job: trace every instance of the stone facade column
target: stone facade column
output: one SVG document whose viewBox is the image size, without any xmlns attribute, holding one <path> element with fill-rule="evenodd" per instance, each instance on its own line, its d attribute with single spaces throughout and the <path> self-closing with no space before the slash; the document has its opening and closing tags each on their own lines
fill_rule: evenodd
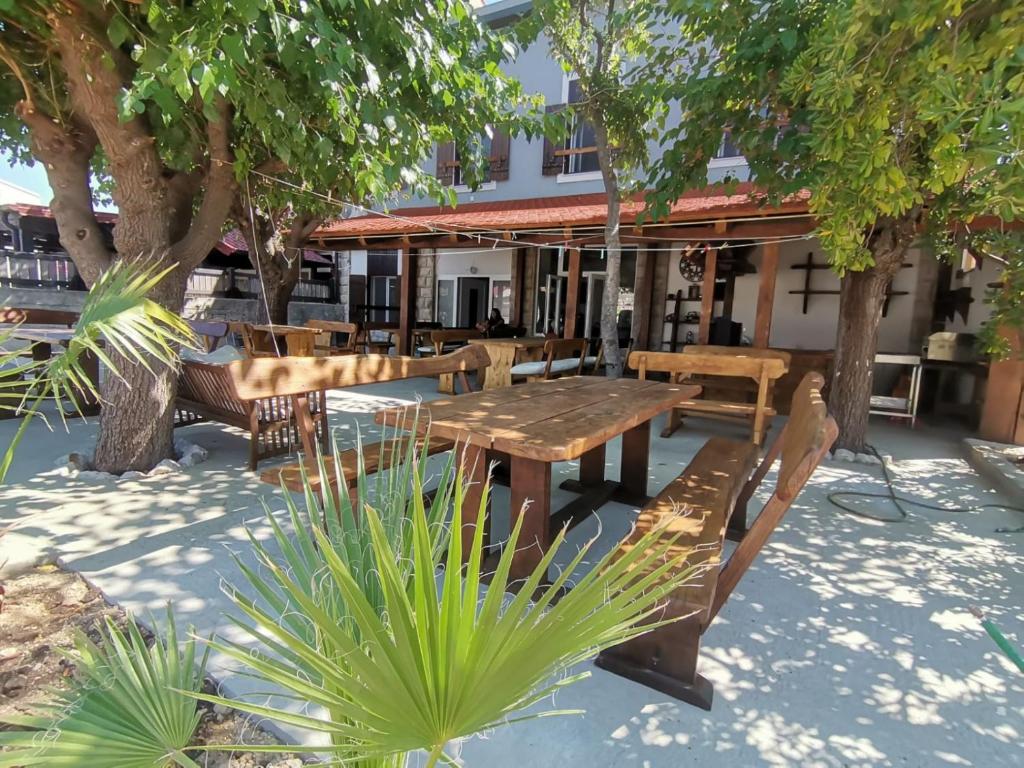
<svg viewBox="0 0 1024 768">
<path fill-rule="evenodd" d="M 340 316 L 347 321 L 351 319 L 350 292 L 351 264 L 351 253 L 347 251 L 335 252 L 336 276 L 338 283 L 337 287 L 339 310 Z"/>
<path fill-rule="evenodd" d="M 432 322 L 435 318 L 436 271 L 437 256 L 435 251 L 425 250 L 418 253 L 417 268 L 416 303 L 415 321 L 420 322 Z"/>
<path fill-rule="evenodd" d="M 538 248 L 534 247 L 527 249 L 524 262 L 522 286 L 524 293 L 522 299 L 522 310 L 523 324 L 526 328 L 527 335 L 532 335 L 535 331 L 534 327 L 536 307 L 536 285 L 539 254 Z"/>
<path fill-rule="evenodd" d="M 678 257 L 678 252 L 673 248 L 672 252 L 659 250 L 648 262 L 648 268 L 654 269 L 649 332 L 646 348 L 652 351 L 662 351 L 664 345 L 665 319 L 668 293 L 669 269 Z M 667 247 L 667 243 L 660 246 Z"/>
</svg>

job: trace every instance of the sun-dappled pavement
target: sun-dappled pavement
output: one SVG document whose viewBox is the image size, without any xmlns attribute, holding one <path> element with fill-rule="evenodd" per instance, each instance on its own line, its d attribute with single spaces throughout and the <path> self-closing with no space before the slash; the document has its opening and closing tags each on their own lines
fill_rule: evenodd
<svg viewBox="0 0 1024 768">
<path fill-rule="evenodd" d="M 696 709 L 586 664 L 592 676 L 557 695 L 558 708 L 587 710 L 586 714 L 532 721 L 472 739 L 460 748 L 467 766 L 642 766 L 717 765 L 930 766 L 1023 764 L 1024 677 L 1002 656 L 967 608 L 981 606 L 1019 645 L 1023 640 L 1024 535 L 995 533 L 997 528 L 1024 524 L 1019 513 L 997 510 L 956 514 L 916 509 L 906 522 L 882 524 L 842 513 L 828 503 L 826 495 L 838 490 L 882 491 L 881 474 L 877 467 L 826 461 L 819 469 L 704 638 L 701 672 L 715 684 L 715 704 L 711 713 Z M 180 473 L 117 483 L 89 484 L 60 476 L 53 463 L 60 455 L 89 445 L 95 426 L 76 421 L 67 433 L 33 424 L 0 495 L 0 521 L 22 520 L 0 546 L 10 567 L 51 556 L 82 574 L 109 598 L 142 615 L 172 600 L 180 618 L 204 634 L 216 631 L 232 637 L 219 580 L 242 581 L 229 553 L 247 557 L 246 525 L 259 537 L 267 536 L 262 503 L 278 510 L 280 493 L 246 470 L 246 435 L 218 424 L 195 425 L 181 434 L 211 451 L 209 461 Z M 893 455 L 895 480 L 904 494 L 958 507 L 1001 500 L 965 463 L 956 434 L 877 422 L 871 436 L 881 453 Z M 356 430 L 375 436 L 372 412 L 385 405 L 433 397 L 434 382 L 417 380 L 330 393 L 328 405 L 342 445 L 354 445 Z M 652 438 L 650 489 L 656 491 L 677 475 L 710 433 L 732 434 L 730 426 L 695 420 L 670 439 Z M 629 527 L 637 510 L 612 502 L 570 534 L 572 543 L 597 535 L 601 552 L 618 540 Z M 212 669 L 232 695 L 251 692 L 251 682 L 232 673 L 215 657 Z M 553 506 L 573 498 L 557 484 L 577 471 L 573 462 L 553 468 Z M 508 489 L 495 489 L 495 536 L 507 531 Z M 6 443 L 17 425 L 0 421 L 0 443 Z M 618 464 L 618 440 L 609 444 L 607 462 Z"/>
</svg>

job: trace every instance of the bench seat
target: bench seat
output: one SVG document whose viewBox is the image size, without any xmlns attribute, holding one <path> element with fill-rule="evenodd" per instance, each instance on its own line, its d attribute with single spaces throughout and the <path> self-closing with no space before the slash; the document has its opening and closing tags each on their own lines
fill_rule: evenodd
<svg viewBox="0 0 1024 768">
<path fill-rule="evenodd" d="M 303 493 L 302 470 L 304 466 L 310 487 L 317 492 L 322 491 L 317 461 L 315 457 L 268 469 L 260 474 L 260 480 L 279 487 L 283 483 L 288 490 Z M 392 468 L 396 458 L 400 460 L 404 457 L 408 444 L 402 441 L 398 450 L 393 450 L 393 441 L 383 443 L 363 443 L 362 450 L 364 471 L 368 475 Z M 331 456 L 325 456 L 324 460 L 329 483 L 333 486 L 338 464 L 343 475 L 347 488 L 352 489 L 357 485 L 359 453 L 355 447 Z M 455 445 L 454 441 L 437 438 L 431 438 L 427 454 L 433 455 L 451 450 Z M 416 452 L 422 451 L 422 440 L 417 440 Z"/>
<path fill-rule="evenodd" d="M 758 407 L 753 403 L 747 404 L 728 401 L 708 400 L 687 400 L 679 404 L 678 408 L 686 412 L 707 413 L 722 416 L 732 416 L 743 419 L 748 419 L 754 416 Z M 761 410 L 767 416 L 774 416 L 777 412 L 772 408 L 766 407 Z"/>
<path fill-rule="evenodd" d="M 513 376 L 539 376 L 544 374 L 546 365 L 546 360 L 519 363 L 512 367 L 510 371 Z M 578 370 L 580 363 L 578 359 L 567 358 L 551 361 L 550 374 L 558 374 L 574 372 Z"/>
</svg>

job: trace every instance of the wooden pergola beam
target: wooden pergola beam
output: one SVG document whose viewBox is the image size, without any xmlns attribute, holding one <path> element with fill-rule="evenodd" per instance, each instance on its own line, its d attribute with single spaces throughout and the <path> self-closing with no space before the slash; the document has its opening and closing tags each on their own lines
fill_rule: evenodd
<svg viewBox="0 0 1024 768">
<path fill-rule="evenodd" d="M 581 280 L 581 252 L 577 247 L 568 250 L 569 257 L 568 282 L 566 294 L 564 332 L 563 336 L 567 339 L 575 338 L 576 330 L 576 322 Z"/>
<path fill-rule="evenodd" d="M 400 280 L 399 301 L 400 308 L 398 350 L 399 355 L 411 356 L 412 350 L 413 329 L 415 320 L 415 314 L 418 252 L 414 247 L 402 250 L 400 257 L 402 267 Z"/>
<path fill-rule="evenodd" d="M 710 335 L 710 327 L 714 306 L 714 294 L 717 264 L 717 257 L 718 249 L 710 246 L 706 251 L 705 263 L 702 286 L 701 314 L 699 324 L 699 343 L 705 345 L 709 343 Z"/>
</svg>

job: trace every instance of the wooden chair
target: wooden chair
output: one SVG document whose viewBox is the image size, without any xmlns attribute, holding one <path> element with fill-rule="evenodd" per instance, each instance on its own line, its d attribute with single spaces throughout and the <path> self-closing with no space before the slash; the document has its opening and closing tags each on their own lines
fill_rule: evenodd
<svg viewBox="0 0 1024 768">
<path fill-rule="evenodd" d="M 256 396 L 246 389 L 244 395 L 240 390 L 240 376 L 246 375 L 239 364 L 247 361 L 218 365 L 182 360 L 175 406 L 175 428 L 206 421 L 215 421 L 248 430 L 250 438 L 248 469 L 255 470 L 261 460 L 293 452 L 303 445 L 317 442 L 326 447 L 326 395 L 323 388 L 307 390 L 300 393 L 277 393 L 269 386 Z M 275 363 L 278 359 L 262 358 L 262 362 Z"/>
<path fill-rule="evenodd" d="M 361 323 L 362 335 L 359 341 L 367 354 L 387 354 L 394 345 L 393 336 L 393 323 L 372 322 Z"/>
<path fill-rule="evenodd" d="M 189 325 L 194 333 L 198 336 L 203 343 L 205 352 L 209 353 L 217 349 L 222 340 L 226 338 L 229 332 L 229 324 L 223 321 L 194 319 L 190 319 L 186 321 Z"/>
<path fill-rule="evenodd" d="M 258 384 L 254 387 L 243 387 L 241 391 L 250 396 L 261 394 L 267 390 L 257 382 L 271 377 L 275 391 L 283 392 L 302 392 L 308 387 L 336 388 L 446 374 L 457 377 L 463 392 L 473 391 L 466 373 L 488 367 L 490 360 L 485 348 L 471 345 L 441 356 L 421 358 L 381 355 L 359 355 L 300 361 L 286 360 L 279 361 L 249 360 L 240 362 L 239 374 Z M 284 484 L 289 490 L 301 492 L 303 488 L 302 477 L 304 470 L 315 490 L 322 492 L 314 447 L 311 440 L 301 461 L 272 468 L 262 473 L 261 480 L 276 485 Z M 333 479 L 339 471 L 348 489 L 354 488 L 357 480 L 358 452 L 353 448 L 325 458 L 332 493 L 338 493 Z M 367 475 L 390 467 L 395 454 L 382 444 L 363 444 L 363 463 Z M 427 449 L 430 454 L 451 450 L 453 441 L 432 439 Z"/>
<path fill-rule="evenodd" d="M 651 373 L 667 373 L 671 381 L 693 383 L 706 387 L 709 379 L 723 378 L 730 380 L 741 378 L 752 380 L 756 386 L 755 403 L 733 396 L 728 399 L 701 398 L 683 402 L 670 412 L 668 423 L 661 437 L 669 437 L 680 427 L 685 413 L 719 418 L 743 420 L 751 423 L 751 441 L 758 445 L 762 445 L 775 413 L 770 404 L 771 383 L 786 372 L 786 361 L 779 356 L 755 357 L 742 354 L 639 352 L 630 354 L 629 364 L 643 380 Z"/>
<path fill-rule="evenodd" d="M 359 354 L 362 330 L 358 323 L 339 322 L 315 319 L 306 321 L 306 326 L 324 331 L 317 335 L 314 344 L 314 352 L 316 356 Z M 335 334 L 343 334 L 346 340 L 340 345 L 333 344 Z"/>
<path fill-rule="evenodd" d="M 421 345 L 417 347 L 417 352 L 422 356 L 439 356 L 456 350 L 465 345 L 469 340 L 483 338 L 483 334 L 475 329 L 433 329 L 428 331 L 422 331 L 421 334 L 426 333 L 430 341 L 430 345 Z M 454 381 L 451 372 L 439 375 L 438 392 L 444 394 L 454 394 Z"/>
<path fill-rule="evenodd" d="M 513 378 L 524 378 L 529 382 L 582 374 L 585 362 L 587 343 L 586 339 L 548 339 L 544 345 L 544 356 L 542 360 L 525 362 L 513 366 L 510 371 Z"/>
<path fill-rule="evenodd" d="M 228 322 L 229 330 L 239 342 L 246 356 L 251 358 L 262 357 L 277 357 L 273 350 L 268 350 L 258 346 L 255 335 L 252 330 L 252 324 L 243 322 Z"/>
<path fill-rule="evenodd" d="M 602 652 L 595 661 L 600 667 L 707 710 L 711 708 L 714 688 L 696 671 L 701 638 L 834 441 L 838 431 L 819 393 L 825 381 L 819 374 L 808 374 L 794 395 L 793 414 L 751 477 L 758 450 L 750 443 L 719 438 L 710 439 L 680 475 L 643 509 L 634 530 L 619 544 L 622 552 L 633 546 L 642 533 L 667 522 L 659 536 L 670 538 L 681 534 L 673 548 L 673 556 L 685 555 L 685 565 L 697 567 L 694 577 L 669 597 L 662 612 L 651 617 L 652 622 L 674 617 L 680 620 Z M 750 528 L 746 530 L 746 506 L 776 459 L 780 460 L 775 489 Z M 729 559 L 723 563 L 722 552 L 725 536 L 740 541 Z"/>
</svg>

